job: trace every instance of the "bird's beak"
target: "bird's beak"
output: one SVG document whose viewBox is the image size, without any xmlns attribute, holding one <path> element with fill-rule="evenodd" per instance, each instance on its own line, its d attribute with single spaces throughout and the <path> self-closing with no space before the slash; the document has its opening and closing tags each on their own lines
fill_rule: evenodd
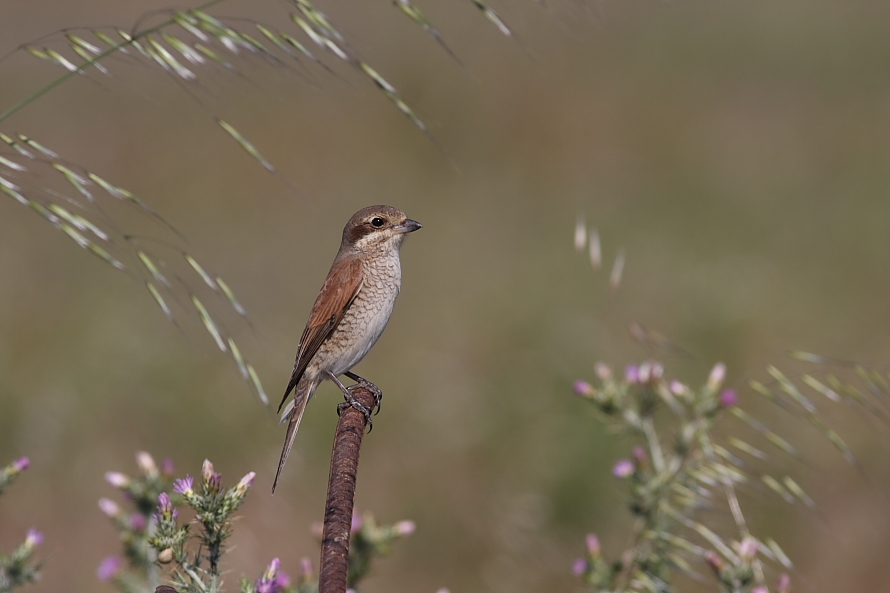
<svg viewBox="0 0 890 593">
<path fill-rule="evenodd" d="M 423 227 L 419 222 L 411 219 L 407 219 L 403 224 L 392 228 L 398 233 L 409 233 L 417 230 Z"/>
</svg>

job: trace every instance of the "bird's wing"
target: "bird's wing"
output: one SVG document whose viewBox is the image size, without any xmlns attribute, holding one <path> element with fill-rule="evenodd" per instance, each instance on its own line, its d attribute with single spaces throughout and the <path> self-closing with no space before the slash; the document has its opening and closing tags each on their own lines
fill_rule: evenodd
<svg viewBox="0 0 890 593">
<path fill-rule="evenodd" d="M 294 369 L 289 383 L 278 410 L 280 411 L 290 393 L 296 386 L 313 356 L 314 356 L 323 342 L 329 337 L 359 293 L 363 285 L 363 278 L 360 259 L 354 258 L 345 263 L 333 274 L 329 274 L 318 295 L 301 338 L 296 357 Z"/>
</svg>

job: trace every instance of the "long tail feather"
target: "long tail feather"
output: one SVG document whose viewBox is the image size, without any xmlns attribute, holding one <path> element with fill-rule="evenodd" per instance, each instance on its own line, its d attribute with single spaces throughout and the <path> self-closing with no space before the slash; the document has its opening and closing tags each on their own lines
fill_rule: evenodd
<svg viewBox="0 0 890 593">
<path fill-rule="evenodd" d="M 286 411 L 285 418 L 289 412 L 290 418 L 287 430 L 286 437 L 272 488 L 272 493 L 274 494 L 281 473 L 295 440 L 296 435 L 307 403 L 311 396 L 311 392 L 309 393 L 303 392 L 298 388 L 296 392 L 293 407 L 289 407 L 289 411 Z"/>
</svg>

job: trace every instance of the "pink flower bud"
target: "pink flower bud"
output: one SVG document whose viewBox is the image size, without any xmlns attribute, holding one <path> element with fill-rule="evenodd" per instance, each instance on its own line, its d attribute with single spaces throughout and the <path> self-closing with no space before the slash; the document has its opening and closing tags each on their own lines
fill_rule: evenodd
<svg viewBox="0 0 890 593">
<path fill-rule="evenodd" d="M 591 533 L 586 536 L 586 544 L 587 552 L 590 557 L 595 558 L 599 556 L 601 552 L 600 542 L 596 534 Z"/>
<path fill-rule="evenodd" d="M 141 451 L 136 454 L 137 465 L 146 477 L 156 478 L 159 474 L 157 466 L 154 460 L 150 454 L 143 451 Z"/>
<path fill-rule="evenodd" d="M 741 559 L 745 562 L 749 563 L 756 557 L 759 547 L 758 543 L 754 538 L 746 537 L 738 544 L 738 552 Z"/>
<path fill-rule="evenodd" d="M 146 518 L 142 514 L 135 513 L 130 516 L 130 525 L 132 530 L 139 532 L 145 531 L 147 527 L 147 522 Z"/>
<path fill-rule="evenodd" d="M 313 566 L 311 560 L 307 557 L 303 557 L 300 562 L 300 569 L 304 579 L 310 578 L 313 574 Z"/>
<path fill-rule="evenodd" d="M 708 388 L 715 392 L 720 387 L 725 379 L 726 371 L 726 366 L 722 363 L 717 363 L 712 370 L 707 381 Z"/>
<path fill-rule="evenodd" d="M 122 489 L 126 488 L 130 485 L 131 481 L 129 477 L 122 473 L 118 472 L 106 472 L 105 477 L 106 481 L 111 485 L 116 488 Z"/>
<path fill-rule="evenodd" d="M 779 578 L 777 585 L 777 593 L 790 593 L 791 589 L 791 578 L 787 573 L 782 573 Z"/>
<path fill-rule="evenodd" d="M 594 371 L 598 378 L 602 381 L 607 381 L 613 378 L 612 371 L 609 366 L 602 362 L 597 362 L 594 366 Z"/>
<path fill-rule="evenodd" d="M 121 569 L 121 562 L 120 558 L 113 556 L 103 559 L 97 569 L 97 576 L 101 582 L 107 582 L 113 579 Z"/>
<path fill-rule="evenodd" d="M 730 407 L 734 407 L 737 403 L 737 396 L 735 391 L 731 389 L 726 389 L 721 393 L 719 398 L 720 406 L 726 408 Z"/>
<path fill-rule="evenodd" d="M 12 469 L 13 473 L 18 473 L 28 468 L 30 464 L 30 461 L 28 457 L 21 457 L 12 463 Z"/>
<path fill-rule="evenodd" d="M 573 562 L 572 569 L 572 574 L 577 577 L 581 577 L 587 570 L 588 565 L 586 560 L 582 558 L 578 558 Z"/>
<path fill-rule="evenodd" d="M 649 362 L 644 362 L 639 365 L 637 372 L 638 376 L 637 378 L 639 383 L 648 383 L 650 379 L 651 375 L 651 366 Z"/>
<path fill-rule="evenodd" d="M 625 369 L 625 379 L 628 383 L 633 384 L 639 383 L 639 371 L 637 367 L 633 365 L 628 365 Z"/>
<path fill-rule="evenodd" d="M 98 500 L 98 505 L 101 511 L 107 516 L 111 518 L 117 517 L 120 513 L 120 509 L 118 505 L 113 501 L 107 498 L 102 498 Z"/>
<path fill-rule="evenodd" d="M 209 459 L 205 459 L 202 466 L 202 478 L 205 483 L 209 483 L 214 473 L 214 467 L 212 463 Z"/>
<path fill-rule="evenodd" d="M 254 481 L 256 475 L 255 472 L 250 472 L 244 476 L 240 481 L 236 487 L 240 490 L 246 490 L 251 487 Z"/>
<path fill-rule="evenodd" d="M 24 545 L 27 549 L 32 549 L 39 545 L 43 542 L 44 537 L 42 533 L 31 527 L 27 533 Z"/>
<path fill-rule="evenodd" d="M 397 522 L 393 527 L 393 530 L 396 535 L 403 536 L 410 536 L 416 531 L 416 525 L 413 521 L 407 520 Z"/>
<path fill-rule="evenodd" d="M 635 471 L 635 466 L 631 461 L 627 460 L 620 460 L 614 465 L 612 472 L 615 477 L 623 479 L 629 477 L 633 475 Z"/>
<path fill-rule="evenodd" d="M 651 364 L 650 379 L 653 382 L 661 380 L 664 374 L 664 369 L 663 365 L 657 362 L 654 362 Z"/>
<path fill-rule="evenodd" d="M 573 388 L 574 393 L 580 396 L 584 397 L 588 397 L 594 394 L 595 390 L 589 383 L 585 381 L 579 380 L 574 383 Z"/>
</svg>

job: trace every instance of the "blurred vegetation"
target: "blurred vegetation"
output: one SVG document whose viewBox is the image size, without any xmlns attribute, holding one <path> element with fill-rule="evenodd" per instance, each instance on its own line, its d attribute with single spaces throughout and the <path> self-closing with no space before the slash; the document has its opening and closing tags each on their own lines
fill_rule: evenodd
<svg viewBox="0 0 890 593">
<path fill-rule="evenodd" d="M 389 202 L 425 225 L 403 248 L 403 294 L 385 336 L 357 370 L 383 388 L 386 403 L 363 453 L 357 504 L 386 521 L 407 516 L 418 522 L 413 541 L 372 572 L 363 590 L 541 591 L 577 589 L 571 566 L 590 530 L 599 533 L 607 555 L 613 558 L 632 519 L 614 511 L 626 502 L 608 471 L 629 445 L 604 433 L 570 389 L 600 359 L 616 366 L 654 354 L 627 330 L 634 322 L 666 336 L 683 350 L 665 353 L 670 374 L 692 384 L 717 360 L 725 362 L 741 402 L 775 423 L 805 453 L 794 477 L 815 501 L 815 511 L 789 508 L 765 487 L 741 492 L 753 532 L 768 531 L 796 563 L 792 578 L 800 591 L 886 590 L 883 561 L 889 536 L 886 425 L 837 406 L 829 418 L 859 460 L 851 467 L 812 424 L 788 415 L 747 388 L 749 378 L 769 383 L 769 363 L 796 377 L 786 352 L 803 349 L 876 366 L 886 357 L 890 253 L 887 235 L 890 144 L 888 7 L 878 2 L 622 3 L 605 1 L 492 4 L 522 41 L 505 37 L 469 3 L 420 5 L 464 67 L 389 4 L 318 3 L 359 54 L 393 84 L 447 153 L 437 147 L 366 80 L 341 64 L 295 76 L 259 63 L 242 78 L 213 75 L 188 90 L 152 69 L 115 63 L 119 79 L 77 77 L 3 123 L 145 199 L 186 237 L 191 251 L 238 293 L 256 328 L 232 327 L 271 393 L 286 383 L 299 334 L 350 214 L 364 205 Z M 198 324 L 181 332 L 167 322 L 142 285 L 125 279 L 11 199 L 0 202 L 0 459 L 31 458 L 29 474 L 0 505 L 0 550 L 12 550 L 34 524 L 46 534 L 41 549 L 53 566 L 31 590 L 113 590 L 96 582 L 94 568 L 118 543 L 96 507 L 107 467 L 128 467 L 133 450 L 148 449 L 190 468 L 209 456 L 238 475 L 256 470 L 255 493 L 233 538 L 232 571 L 251 574 L 280 554 L 284 570 L 298 572 L 283 552 L 315 545 L 307 529 L 321 514 L 336 394 L 324 387 L 308 414 L 278 496 L 267 496 L 283 434 Z M 128 24 L 163 1 L 74 2 L 0 3 L 0 53 L 70 25 Z M 0 106 L 6 109 L 57 76 L 58 69 L 19 51 L 0 64 Z M 628 261 L 617 292 L 572 249 L 572 230 L 579 215 L 599 230 L 607 263 L 623 248 Z M 236 126 L 279 171 L 270 176 L 213 122 L 213 114 Z M 278 8 L 232 1 L 224 12 L 264 20 Z M 121 211 L 121 226 L 138 229 L 139 221 Z M 709 584 L 691 582 L 686 590 L 712 590 Z"/>
</svg>

